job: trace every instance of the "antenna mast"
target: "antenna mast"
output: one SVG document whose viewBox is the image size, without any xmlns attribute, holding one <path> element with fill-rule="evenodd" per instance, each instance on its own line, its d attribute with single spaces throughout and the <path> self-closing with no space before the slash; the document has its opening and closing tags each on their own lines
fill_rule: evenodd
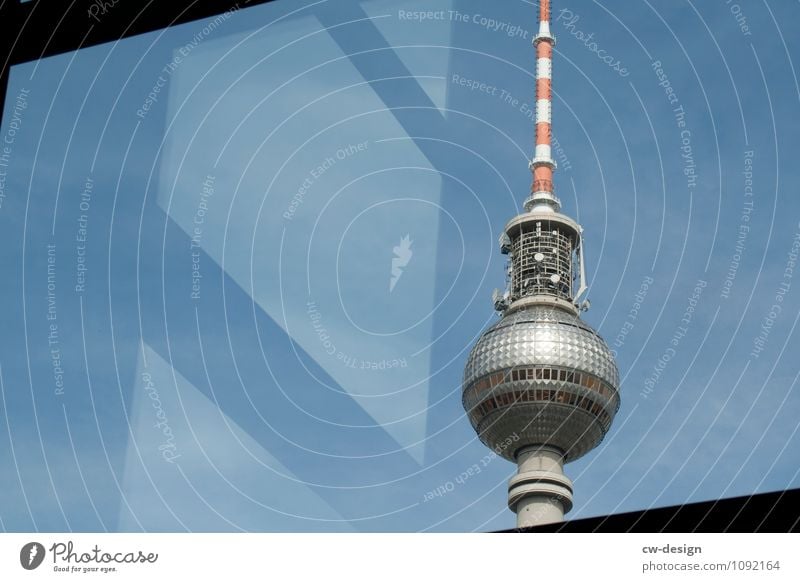
<svg viewBox="0 0 800 582">
<path fill-rule="evenodd" d="M 552 58 L 555 39 L 550 30 L 550 0 L 540 0 L 539 29 L 533 40 L 536 51 L 537 62 L 536 71 L 536 141 L 534 159 L 529 163 L 533 176 L 530 198 L 525 203 L 526 210 L 547 211 L 560 212 L 560 203 L 554 193 L 553 175 L 556 165 L 551 153 L 552 72 Z"/>
</svg>

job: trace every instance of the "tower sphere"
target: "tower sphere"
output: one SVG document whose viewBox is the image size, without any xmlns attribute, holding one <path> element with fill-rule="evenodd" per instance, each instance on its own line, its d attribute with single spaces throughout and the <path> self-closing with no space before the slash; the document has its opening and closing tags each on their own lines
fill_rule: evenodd
<svg viewBox="0 0 800 582">
<path fill-rule="evenodd" d="M 532 305 L 506 315 L 484 332 L 472 350 L 465 366 L 462 400 L 472 425 L 483 443 L 508 460 L 516 461 L 516 452 L 531 445 L 544 445 L 560 450 L 566 463 L 579 458 L 599 444 L 608 430 L 619 406 L 619 375 L 611 350 L 598 334 L 575 314 L 563 308 L 544 305 Z"/>
</svg>

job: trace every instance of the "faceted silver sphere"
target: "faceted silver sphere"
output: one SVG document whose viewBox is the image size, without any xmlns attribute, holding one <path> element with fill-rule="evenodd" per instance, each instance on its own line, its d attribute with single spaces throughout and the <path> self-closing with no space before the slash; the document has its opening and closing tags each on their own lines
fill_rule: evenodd
<svg viewBox="0 0 800 582">
<path fill-rule="evenodd" d="M 484 332 L 472 350 L 464 371 L 462 403 L 479 438 L 499 455 L 514 462 L 517 450 L 530 445 L 547 445 L 563 451 L 565 463 L 579 458 L 599 444 L 610 427 L 620 403 L 618 370 L 611 351 L 603 339 L 576 315 L 560 308 L 534 304 L 508 314 Z"/>
</svg>

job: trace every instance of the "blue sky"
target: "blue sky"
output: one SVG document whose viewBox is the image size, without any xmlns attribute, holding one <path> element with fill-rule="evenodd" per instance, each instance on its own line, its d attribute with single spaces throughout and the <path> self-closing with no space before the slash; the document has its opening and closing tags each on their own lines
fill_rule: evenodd
<svg viewBox="0 0 800 582">
<path fill-rule="evenodd" d="M 504 284 L 504 260 L 495 242 L 505 222 L 518 211 L 527 194 L 532 140 L 534 2 L 293 2 L 279 1 L 230 14 L 12 68 L 1 129 L 6 143 L 1 212 L 3 253 L 0 448 L 0 526 L 7 531 L 463 531 L 501 529 L 514 524 L 504 502 L 512 464 L 491 456 L 475 437 L 460 407 L 460 379 L 467 353 L 482 329 L 494 321 L 490 292 Z M 592 308 L 585 317 L 618 353 L 623 403 L 610 433 L 596 451 L 566 468 L 576 487 L 574 518 L 788 488 L 799 485 L 797 325 L 800 283 L 793 261 L 800 245 L 797 152 L 800 94 L 794 66 L 798 43 L 785 25 L 799 17 L 797 5 L 659 1 L 555 4 L 554 133 L 558 141 L 556 187 L 565 211 L 584 226 Z"/>
</svg>

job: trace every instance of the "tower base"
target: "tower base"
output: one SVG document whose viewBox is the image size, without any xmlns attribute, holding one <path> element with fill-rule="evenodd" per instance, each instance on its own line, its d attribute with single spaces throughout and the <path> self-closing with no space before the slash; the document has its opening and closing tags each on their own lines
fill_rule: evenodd
<svg viewBox="0 0 800 582">
<path fill-rule="evenodd" d="M 509 508 L 517 514 L 517 527 L 528 527 L 563 521 L 564 514 L 571 510 L 573 489 L 571 480 L 563 474 L 563 453 L 556 448 L 545 446 L 528 446 L 517 452 L 518 473 L 509 481 L 509 495 L 508 502 Z"/>
</svg>

